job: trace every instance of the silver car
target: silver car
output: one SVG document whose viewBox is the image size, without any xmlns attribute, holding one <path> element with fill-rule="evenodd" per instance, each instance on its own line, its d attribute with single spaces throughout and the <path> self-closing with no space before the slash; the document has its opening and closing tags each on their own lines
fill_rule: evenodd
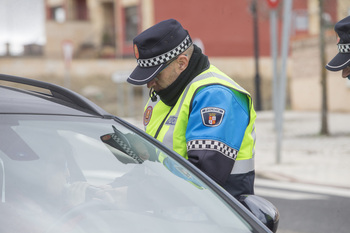
<svg viewBox="0 0 350 233">
<path fill-rule="evenodd" d="M 242 195 L 239 201 L 235 199 L 203 173 L 180 156 L 132 125 L 115 116 L 111 115 L 83 97 L 63 87 L 35 80 L 0 74 L 0 232 L 107 232 L 180 233 L 261 232 L 276 231 L 279 219 L 278 211 L 270 202 L 253 195 Z"/>
</svg>

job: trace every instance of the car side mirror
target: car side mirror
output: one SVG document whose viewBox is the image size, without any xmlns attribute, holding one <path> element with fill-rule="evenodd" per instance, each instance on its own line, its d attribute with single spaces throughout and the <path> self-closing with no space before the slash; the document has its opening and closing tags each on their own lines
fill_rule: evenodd
<svg viewBox="0 0 350 233">
<path fill-rule="evenodd" d="M 277 230 L 279 222 L 279 212 L 277 208 L 270 202 L 263 198 L 255 195 L 240 195 L 238 199 L 240 203 L 241 203 L 254 215 L 265 225 L 273 232 L 275 233 Z"/>
</svg>

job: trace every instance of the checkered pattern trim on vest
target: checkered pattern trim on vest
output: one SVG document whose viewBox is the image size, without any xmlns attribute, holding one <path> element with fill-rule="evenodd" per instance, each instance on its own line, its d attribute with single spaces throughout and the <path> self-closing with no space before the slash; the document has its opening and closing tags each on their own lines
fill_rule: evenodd
<svg viewBox="0 0 350 233">
<path fill-rule="evenodd" d="M 350 44 L 338 44 L 338 47 L 339 53 L 350 53 Z"/>
<path fill-rule="evenodd" d="M 152 58 L 146 59 L 138 59 L 137 62 L 140 67 L 149 67 L 156 66 L 162 64 L 163 64 L 174 58 L 184 52 L 192 43 L 192 42 L 189 36 L 187 36 L 177 47 L 166 53 Z"/>
<path fill-rule="evenodd" d="M 227 157 L 228 157 L 235 160 L 237 156 L 238 152 L 237 150 L 231 147 L 230 147 L 223 143 L 219 141 L 211 140 L 192 140 L 187 143 L 187 151 L 194 150 L 214 150 L 219 152 Z"/>
</svg>

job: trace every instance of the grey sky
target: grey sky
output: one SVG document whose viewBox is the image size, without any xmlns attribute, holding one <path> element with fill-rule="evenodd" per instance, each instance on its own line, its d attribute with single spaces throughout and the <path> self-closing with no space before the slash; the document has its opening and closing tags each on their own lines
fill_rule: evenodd
<svg viewBox="0 0 350 233">
<path fill-rule="evenodd" d="M 20 49 L 21 45 L 31 43 L 43 44 L 45 42 L 44 23 L 44 0 L 0 0 L 0 54 L 3 50 L 5 42 L 10 42 L 10 43 L 14 50 Z"/>
</svg>

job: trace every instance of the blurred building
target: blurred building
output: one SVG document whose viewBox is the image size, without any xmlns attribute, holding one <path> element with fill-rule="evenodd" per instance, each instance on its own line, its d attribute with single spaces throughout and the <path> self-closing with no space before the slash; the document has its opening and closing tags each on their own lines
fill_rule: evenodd
<svg viewBox="0 0 350 233">
<path fill-rule="evenodd" d="M 216 1 L 210 0 L 94 0 L 46 0 L 46 28 L 47 42 L 45 48 L 45 54 L 49 57 L 58 57 L 61 53 L 61 44 L 68 40 L 73 43 L 75 57 L 88 58 L 86 57 L 119 58 L 133 56 L 132 45 L 132 40 L 137 34 L 156 23 L 169 18 L 178 19 L 189 32 L 192 38 L 200 41 L 207 55 L 211 57 L 248 57 L 254 55 L 253 12 L 254 6 L 257 8 L 258 28 L 259 52 L 260 56 L 270 56 L 270 25 L 269 16 L 270 8 L 266 0 L 243 0 L 239 1 L 225 0 Z M 293 0 L 292 36 L 304 35 L 317 33 L 317 6 L 318 0 Z M 338 18 L 339 0 L 337 1 L 325 1 L 327 17 L 330 24 L 334 24 Z M 282 16 L 282 0 L 277 9 L 279 14 L 278 18 L 279 32 L 281 32 Z"/>
<path fill-rule="evenodd" d="M 189 32 L 193 40 L 204 49 L 206 55 L 210 57 L 211 62 L 234 79 L 255 97 L 254 77 L 255 73 L 254 60 L 255 51 L 254 40 L 258 40 L 258 48 L 262 95 L 262 110 L 272 109 L 272 60 L 270 54 L 271 39 L 270 34 L 270 7 L 267 0 L 97 0 L 45 0 L 45 20 L 46 43 L 40 48 L 34 45 L 27 45 L 24 50 L 26 55 L 34 55 L 33 59 L 16 57 L 16 63 L 8 56 L 2 60 L 1 73 L 5 73 L 43 79 L 56 79 L 58 84 L 62 84 L 61 80 L 68 74 L 67 67 L 72 80 L 72 89 L 81 93 L 86 89 L 100 85 L 98 93 L 94 101 L 112 113 L 115 105 L 105 107 L 104 104 L 117 98 L 114 83 L 110 80 L 114 73 L 129 73 L 136 65 L 132 48 L 132 39 L 139 33 L 158 22 L 170 18 L 178 19 Z M 287 88 L 287 108 L 294 110 L 317 110 L 321 109 L 320 70 L 325 66 L 319 60 L 320 51 L 318 35 L 320 30 L 319 21 L 319 0 L 293 0 L 290 40 L 290 51 L 287 66 L 288 83 Z M 331 59 L 338 51 L 336 45 L 336 38 L 333 28 L 336 22 L 350 14 L 350 0 L 324 0 L 324 17 L 328 27 L 326 43 L 327 60 Z M 350 111 L 350 106 L 341 99 L 350 97 L 350 85 L 349 81 L 340 78 L 340 73 L 326 71 L 329 76 L 328 90 L 329 111 Z M 278 49 L 280 53 L 283 18 L 283 0 L 278 0 L 277 13 Z M 254 6 L 256 7 L 258 35 L 254 37 Z M 71 57 L 63 53 L 72 52 Z"/>
<path fill-rule="evenodd" d="M 24 51 L 23 52 L 24 56 L 42 56 L 43 54 L 43 46 L 36 44 L 27 44 L 23 46 Z"/>
</svg>

